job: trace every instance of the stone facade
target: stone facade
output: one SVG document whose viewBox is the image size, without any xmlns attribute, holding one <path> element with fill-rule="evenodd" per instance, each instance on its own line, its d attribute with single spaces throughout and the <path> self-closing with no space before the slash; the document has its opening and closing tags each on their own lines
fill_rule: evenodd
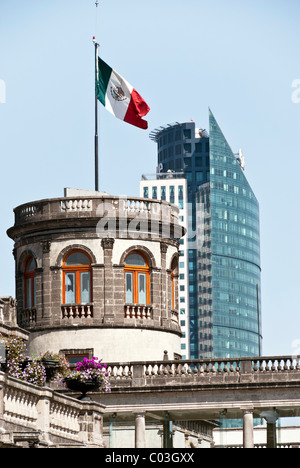
<svg viewBox="0 0 300 468">
<path fill-rule="evenodd" d="M 178 240 L 183 234 L 183 229 L 178 223 L 178 209 L 169 203 L 138 198 L 132 199 L 113 197 L 107 195 L 89 196 L 89 192 L 84 192 L 74 197 L 43 200 L 26 204 L 15 209 L 15 224 L 7 233 L 15 242 L 17 314 L 19 326 L 30 332 L 29 351 L 36 354 L 47 351 L 76 350 L 78 354 L 89 348 L 92 354 L 103 357 L 106 361 L 162 359 L 165 349 L 172 357 L 180 355 L 180 332 L 177 291 L 178 271 Z M 63 298 L 63 266 L 65 258 L 72 251 L 84 252 L 91 259 L 91 299 L 89 303 L 78 303 L 66 304 Z M 133 303 L 125 305 L 124 290 L 124 261 L 131 252 L 142 253 L 149 267 L 149 299 L 146 304 Z M 34 258 L 36 266 L 34 273 L 34 304 L 26 304 L 25 268 L 28 258 Z M 171 299 L 174 290 L 175 298 Z"/>
<path fill-rule="evenodd" d="M 7 296 L 8 297 L 0 297 L 0 336 L 2 335 L 3 337 L 14 336 L 22 339 L 26 342 L 28 340 L 29 332 L 25 330 L 20 328 L 17 323 L 17 301 L 11 297 Z"/>
<path fill-rule="evenodd" d="M 0 371 L 0 448 L 103 448 L 103 418 L 104 408 L 101 404 L 90 401 L 79 401 L 56 392 L 49 388 L 36 386 L 10 377 Z"/>
</svg>

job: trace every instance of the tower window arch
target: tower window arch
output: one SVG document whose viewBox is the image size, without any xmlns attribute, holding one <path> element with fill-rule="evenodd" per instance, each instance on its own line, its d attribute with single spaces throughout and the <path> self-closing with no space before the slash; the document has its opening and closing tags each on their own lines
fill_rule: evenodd
<svg viewBox="0 0 300 468">
<path fill-rule="evenodd" d="M 63 264 L 63 304 L 86 304 L 92 302 L 92 278 L 91 259 L 84 251 L 78 250 L 73 250 L 66 255 Z"/>
<path fill-rule="evenodd" d="M 125 259 L 124 270 L 125 304 L 135 304 L 146 305 L 150 304 L 150 285 L 149 264 L 147 259 L 144 254 L 138 251 L 134 251 L 129 254 Z"/>
<path fill-rule="evenodd" d="M 37 266 L 36 261 L 33 256 L 29 256 L 25 264 L 24 275 L 24 303 L 25 309 L 31 309 L 36 307 L 36 270 Z"/>
</svg>

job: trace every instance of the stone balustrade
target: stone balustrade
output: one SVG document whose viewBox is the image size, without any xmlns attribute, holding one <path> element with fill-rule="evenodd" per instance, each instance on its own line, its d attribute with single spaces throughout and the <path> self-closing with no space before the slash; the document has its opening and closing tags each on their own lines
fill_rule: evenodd
<svg viewBox="0 0 300 468">
<path fill-rule="evenodd" d="M 82 199 L 78 198 L 80 199 L 69 199 L 61 201 L 60 205 L 61 207 L 61 212 L 68 212 L 68 213 L 72 212 L 83 211 L 83 212 L 92 211 L 93 207 L 93 204 L 91 199 Z"/>
<path fill-rule="evenodd" d="M 28 309 L 24 309 L 19 312 L 19 318 L 18 323 L 19 323 L 21 327 L 27 328 L 32 326 L 36 323 L 37 319 L 37 312 L 36 308 L 26 308 Z"/>
<path fill-rule="evenodd" d="M 18 441 L 27 441 L 27 445 L 33 444 L 40 447 L 80 447 L 99 448 L 103 446 L 102 433 L 102 415 L 105 409 L 100 403 L 85 401 L 80 401 L 58 393 L 46 387 L 38 387 L 7 376 L 0 371 L 0 447 L 19 445 Z"/>
<path fill-rule="evenodd" d="M 139 385 L 149 385 L 164 381 L 165 385 L 177 383 L 181 385 L 185 383 L 189 385 L 193 383 L 197 384 L 208 383 L 209 379 L 213 377 L 215 383 L 217 377 L 220 383 L 227 383 L 232 377 L 232 382 L 239 382 L 241 376 L 251 376 L 254 381 L 258 377 L 264 377 L 265 380 L 269 378 L 273 381 L 282 381 L 281 375 L 286 374 L 296 375 L 300 379 L 300 357 L 284 356 L 286 357 L 267 357 L 228 359 L 223 360 L 219 359 L 191 360 L 167 360 L 151 362 L 109 364 L 110 376 L 111 382 L 113 386 L 134 385 L 137 378 Z"/>
<path fill-rule="evenodd" d="M 267 409 L 276 407 L 276 414 L 280 414 L 281 408 L 284 415 L 297 414 L 300 404 L 298 396 L 300 385 L 300 357 L 295 356 L 242 358 L 233 359 L 179 360 L 168 360 L 166 354 L 166 359 L 161 361 L 108 364 L 112 393 L 99 396 L 101 404 L 94 401 L 79 401 L 48 388 L 37 387 L 10 377 L 0 371 L 0 447 L 13 446 L 25 443 L 30 446 L 47 447 L 101 447 L 103 415 L 108 418 L 110 414 L 121 414 L 123 419 L 127 413 L 129 418 L 136 416 L 136 434 L 143 439 L 145 430 L 144 423 L 147 414 L 162 417 L 167 412 L 175 420 L 198 420 L 217 417 L 225 411 L 229 419 L 244 417 L 244 447 L 253 447 L 253 416 L 267 418 Z M 264 389 L 260 392 L 254 392 L 251 388 Z M 157 391 L 161 393 L 157 399 Z"/>
<path fill-rule="evenodd" d="M 136 304 L 125 304 L 124 307 L 124 317 L 127 319 L 133 318 L 134 319 L 144 319 L 148 320 L 153 319 L 153 310 L 151 306 L 147 306 Z"/>
<path fill-rule="evenodd" d="M 122 415 L 122 420 L 128 415 L 144 413 L 144 420 L 148 415 L 163 420 L 166 414 L 173 421 L 193 421 L 210 420 L 222 418 L 243 420 L 243 448 L 254 448 L 254 426 L 253 422 L 255 418 L 264 418 L 267 423 L 266 431 L 267 439 L 265 446 L 272 449 L 276 442 L 274 435 L 275 426 L 269 416 L 283 417 L 300 416 L 300 402 L 299 398 L 300 382 L 300 356 L 280 356 L 227 359 L 183 360 L 168 360 L 166 354 L 166 359 L 161 361 L 109 364 L 108 368 L 110 372 L 111 394 L 105 394 L 101 401 L 106 405 L 108 414 Z M 140 432 L 140 440 L 143 440 L 144 429 L 136 425 L 136 431 Z"/>
<path fill-rule="evenodd" d="M 93 318 L 93 303 L 89 303 L 87 304 L 65 304 L 61 306 L 62 316 L 62 320 L 66 319 L 66 320 L 70 319 L 91 318 Z"/>
<path fill-rule="evenodd" d="M 108 235 L 113 238 L 124 237 L 125 233 L 130 238 L 149 238 L 149 232 L 153 238 L 161 237 L 171 239 L 180 239 L 184 234 L 185 230 L 179 223 L 179 208 L 165 201 L 157 200 L 149 200 L 137 197 L 133 198 L 106 196 L 102 195 L 97 197 L 68 197 L 47 199 L 25 204 L 14 209 L 15 217 L 15 224 L 7 232 L 9 237 L 14 238 L 31 231 L 34 222 L 34 229 L 51 225 L 54 221 L 57 227 L 66 228 L 72 226 L 89 227 L 93 226 L 100 238 L 106 238 Z"/>
<path fill-rule="evenodd" d="M 104 216 L 112 217 L 134 217 L 139 216 L 151 219 L 166 222 L 167 219 L 171 223 L 178 223 L 178 216 L 179 210 L 176 206 L 164 201 L 156 200 L 148 200 L 137 197 L 132 198 L 122 197 L 116 197 L 108 196 L 91 197 L 87 198 L 77 197 L 70 197 L 47 199 L 28 203 L 15 208 L 15 227 L 27 223 L 55 219 L 63 219 L 67 216 L 76 217 L 90 217 L 94 216 L 100 218 Z"/>
</svg>

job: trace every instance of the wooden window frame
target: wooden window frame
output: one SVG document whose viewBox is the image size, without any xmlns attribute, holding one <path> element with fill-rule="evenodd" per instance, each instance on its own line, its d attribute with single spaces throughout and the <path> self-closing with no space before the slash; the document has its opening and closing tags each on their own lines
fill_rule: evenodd
<svg viewBox="0 0 300 468">
<path fill-rule="evenodd" d="M 126 273 L 132 273 L 133 283 L 133 304 L 139 304 L 139 283 L 138 285 L 139 277 L 139 273 L 144 273 L 146 276 L 146 304 L 142 305 L 150 305 L 150 269 L 148 260 L 146 256 L 141 252 L 136 250 L 130 252 L 126 257 L 124 264 L 124 301 L 126 304 L 126 298 L 125 279 Z M 131 254 L 135 254 L 141 256 L 145 262 L 146 266 L 130 265 L 126 265 L 126 260 Z"/>
<path fill-rule="evenodd" d="M 64 258 L 63 264 L 62 293 L 63 304 L 70 304 L 66 302 L 66 277 L 67 273 L 75 273 L 75 300 L 74 304 L 81 304 L 81 273 L 86 272 L 90 273 L 90 303 L 94 302 L 93 301 L 92 292 L 93 294 L 92 281 L 92 269 L 91 265 L 92 261 L 88 253 L 83 250 L 79 249 L 74 249 L 69 251 Z M 67 260 L 73 253 L 81 253 L 85 255 L 89 259 L 90 263 L 89 265 L 66 265 Z"/>
<path fill-rule="evenodd" d="M 31 255 L 27 258 L 25 265 L 24 272 L 24 308 L 27 309 L 32 309 L 36 307 L 36 270 L 33 270 L 27 271 L 27 269 L 32 260 L 36 262 L 35 258 Z M 27 292 L 27 284 L 28 280 L 30 280 L 31 300 L 31 304 L 29 304 L 29 300 Z"/>
<path fill-rule="evenodd" d="M 175 276 L 174 271 L 172 268 L 171 275 L 171 306 L 172 310 L 175 310 Z"/>
</svg>

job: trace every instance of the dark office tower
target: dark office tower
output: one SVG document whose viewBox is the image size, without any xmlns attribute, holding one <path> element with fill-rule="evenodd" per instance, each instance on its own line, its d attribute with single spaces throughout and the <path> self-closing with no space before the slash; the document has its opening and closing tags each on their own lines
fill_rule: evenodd
<svg viewBox="0 0 300 468">
<path fill-rule="evenodd" d="M 172 124 L 152 132 L 150 137 L 158 143 L 158 178 L 169 177 L 180 171 L 187 180 L 189 208 L 188 236 L 189 248 L 188 252 L 189 272 L 189 302 L 190 358 L 224 358 L 259 355 L 261 350 L 260 269 L 259 209 L 258 202 L 245 176 L 243 155 L 233 153 L 211 111 L 209 111 L 209 134 L 204 130 L 196 128 L 194 122 Z"/>
</svg>

